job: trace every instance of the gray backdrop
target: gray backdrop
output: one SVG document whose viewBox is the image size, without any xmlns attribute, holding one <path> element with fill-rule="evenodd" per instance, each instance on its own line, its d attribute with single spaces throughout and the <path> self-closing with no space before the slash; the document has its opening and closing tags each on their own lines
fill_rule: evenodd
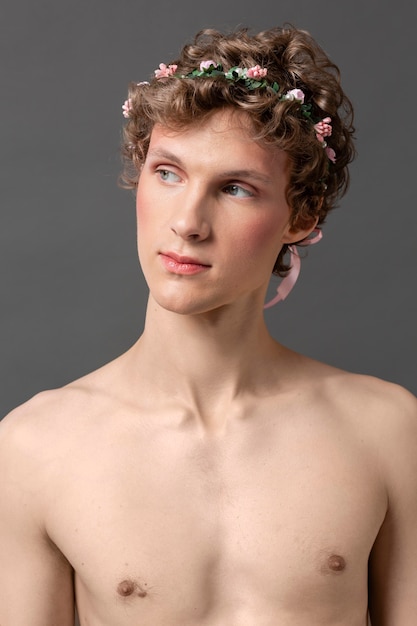
<svg viewBox="0 0 417 626">
<path fill-rule="evenodd" d="M 384 4 L 378 1 L 269 0 L 196 3 L 191 0 L 148 2 L 133 0 L 3 0 L 1 7 L 1 143 L 0 191 L 1 203 L 0 415 L 42 389 L 60 386 L 107 362 L 128 348 L 141 333 L 147 291 L 138 266 L 135 242 L 134 197 L 117 186 L 122 105 L 129 80 L 145 80 L 159 63 L 176 55 L 181 45 L 203 26 L 227 28 L 243 25 L 262 29 L 288 21 L 311 32 L 342 69 L 344 84 L 355 105 L 359 156 L 353 168 L 351 190 L 325 226 L 323 242 L 308 251 L 299 282 L 287 302 L 266 312 L 268 323 L 274 335 L 284 344 L 342 368 L 374 375 L 400 383 L 416 393 L 416 292 L 414 249 L 417 230 L 415 199 L 416 143 L 415 3 L 405 0 Z"/>
</svg>

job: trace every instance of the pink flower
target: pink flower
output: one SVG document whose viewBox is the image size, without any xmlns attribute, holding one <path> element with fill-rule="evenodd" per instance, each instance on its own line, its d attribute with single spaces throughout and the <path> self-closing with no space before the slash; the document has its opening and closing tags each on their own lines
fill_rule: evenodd
<svg viewBox="0 0 417 626">
<path fill-rule="evenodd" d="M 331 148 L 330 147 L 326 147 L 325 150 L 328 157 L 333 163 L 336 163 L 336 155 L 335 151 Z"/>
<path fill-rule="evenodd" d="M 252 67 L 247 70 L 247 77 L 250 78 L 254 79 L 263 78 L 265 77 L 267 73 L 267 69 L 266 68 L 262 68 L 258 65 L 257 65 L 253 67 Z"/>
<path fill-rule="evenodd" d="M 170 65 L 166 66 L 163 62 L 159 64 L 159 69 L 155 70 L 154 72 L 157 79 L 171 76 L 175 73 L 177 69 L 177 65 Z"/>
<path fill-rule="evenodd" d="M 206 69 L 209 69 L 212 65 L 215 69 L 217 66 L 217 64 L 212 60 L 205 60 L 207 61 L 202 61 L 200 64 L 200 71 L 202 71 Z"/>
<path fill-rule="evenodd" d="M 283 97 L 283 99 L 290 100 L 296 100 L 302 103 L 304 103 L 304 99 L 305 97 L 304 92 L 300 89 L 294 88 L 296 89 L 289 90 Z"/>
<path fill-rule="evenodd" d="M 331 136 L 332 132 L 331 121 L 331 117 L 326 117 L 321 121 L 314 125 L 314 130 L 315 128 L 317 138 L 320 142 L 324 142 L 324 137 Z"/>
<path fill-rule="evenodd" d="M 127 99 L 122 106 L 123 115 L 125 118 L 129 118 L 131 116 L 132 106 L 132 101 L 131 99 Z"/>
</svg>

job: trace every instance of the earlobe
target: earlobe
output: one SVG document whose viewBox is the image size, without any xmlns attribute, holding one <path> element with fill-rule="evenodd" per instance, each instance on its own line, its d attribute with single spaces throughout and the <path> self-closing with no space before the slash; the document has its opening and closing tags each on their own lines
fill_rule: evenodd
<svg viewBox="0 0 417 626">
<path fill-rule="evenodd" d="M 319 213 L 324 201 L 323 195 L 321 198 L 315 198 L 315 202 L 310 208 L 316 215 L 316 217 L 310 216 L 303 217 L 302 215 L 292 215 L 293 219 L 290 220 L 283 238 L 283 243 L 288 245 L 295 244 L 306 239 L 316 229 L 319 219 Z M 290 205 L 291 214 L 294 213 Z M 299 225 L 303 226 L 300 228 L 297 226 Z"/>
<path fill-rule="evenodd" d="M 295 244 L 308 238 L 310 234 L 314 231 L 317 225 L 319 218 L 317 217 L 312 221 L 308 227 L 303 229 L 295 228 L 294 226 L 288 225 L 286 232 L 284 234 L 282 241 L 283 243 L 288 245 Z"/>
</svg>

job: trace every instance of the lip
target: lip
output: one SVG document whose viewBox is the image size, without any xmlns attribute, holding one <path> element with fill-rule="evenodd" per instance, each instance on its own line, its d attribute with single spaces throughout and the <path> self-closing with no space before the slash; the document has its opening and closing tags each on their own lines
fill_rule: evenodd
<svg viewBox="0 0 417 626">
<path fill-rule="evenodd" d="M 168 252 L 160 252 L 159 257 L 165 269 L 171 273 L 185 275 L 190 275 L 199 273 L 205 271 L 210 268 L 210 265 L 202 263 L 200 260 L 192 257 L 184 256 L 170 251 Z"/>
</svg>

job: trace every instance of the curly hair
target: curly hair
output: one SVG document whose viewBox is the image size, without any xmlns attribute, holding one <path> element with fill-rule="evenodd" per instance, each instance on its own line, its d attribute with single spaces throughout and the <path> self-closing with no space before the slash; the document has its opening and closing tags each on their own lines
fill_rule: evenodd
<svg viewBox="0 0 417 626">
<path fill-rule="evenodd" d="M 202 61 L 212 59 L 226 70 L 236 66 L 248 68 L 257 65 L 267 69 L 267 81 L 279 85 L 278 95 L 268 88 L 249 90 L 242 84 L 216 76 L 199 79 L 170 77 L 161 79 L 153 77 L 150 83 L 129 84 L 130 114 L 124 129 L 124 142 L 121 149 L 125 167 L 120 179 L 126 188 L 136 188 L 140 169 L 146 158 L 153 126 L 157 123 L 176 130 L 180 130 L 203 121 L 214 112 L 226 107 L 246 112 L 251 120 L 254 141 L 278 147 L 287 153 L 290 161 L 290 171 L 286 194 L 288 204 L 291 208 L 291 225 L 295 230 L 308 228 L 317 221 L 322 225 L 328 213 L 347 189 L 349 181 L 348 163 L 354 158 L 353 133 L 353 108 L 341 86 L 339 70 L 308 32 L 289 26 L 273 28 L 252 36 L 246 27 L 226 34 L 210 29 L 201 30 L 191 43 L 184 46 L 178 59 L 169 63 L 179 66 L 175 74 L 184 75 L 199 67 Z M 281 95 L 296 87 L 305 93 L 305 101 L 311 105 L 312 119 L 318 121 L 326 117 L 331 117 L 332 131 L 329 144 L 336 154 L 336 162 L 331 162 L 316 135 L 313 122 L 300 114 L 300 102 L 280 99 Z M 283 261 L 289 245 L 283 245 L 272 272 L 284 276 L 290 267 Z"/>
</svg>

